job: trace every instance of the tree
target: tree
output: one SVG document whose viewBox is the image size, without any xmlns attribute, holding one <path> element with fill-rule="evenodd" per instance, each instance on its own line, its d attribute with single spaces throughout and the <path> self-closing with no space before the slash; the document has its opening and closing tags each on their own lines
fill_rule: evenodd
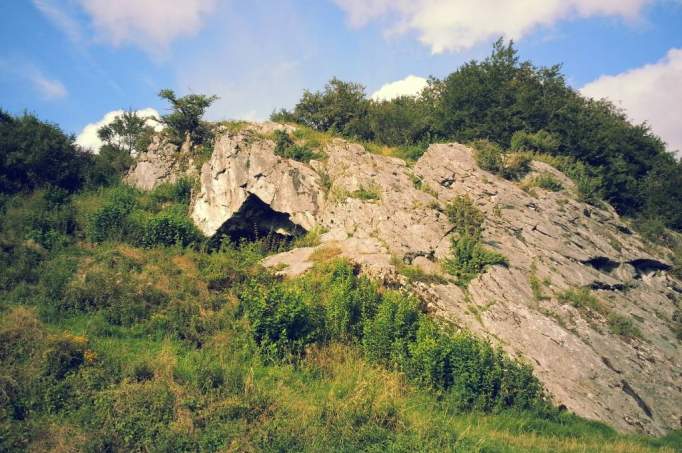
<svg viewBox="0 0 682 453">
<path fill-rule="evenodd" d="M 171 113 L 162 116 L 162 122 L 174 133 L 176 141 L 182 141 L 189 137 L 192 142 L 196 144 L 202 144 L 210 137 L 210 133 L 207 127 L 203 124 L 201 120 L 207 109 L 219 98 L 214 95 L 210 96 L 193 94 L 177 98 L 173 90 L 168 89 L 164 89 L 159 92 L 159 97 L 168 101 L 171 105 Z"/>
<path fill-rule="evenodd" d="M 146 124 L 152 117 L 142 117 L 131 109 L 116 117 L 111 123 L 100 128 L 97 132 L 99 138 L 108 145 L 119 148 L 126 151 L 131 155 L 135 153 L 144 152 L 149 144 L 153 128 Z"/>
<path fill-rule="evenodd" d="M 15 117 L 0 110 L 0 193 L 14 193 L 33 190 L 38 187 L 50 185 L 69 191 L 75 191 L 83 185 L 83 172 L 88 160 L 86 154 L 80 152 L 74 144 L 74 136 L 65 134 L 56 125 L 42 121 L 30 114 Z"/>
<path fill-rule="evenodd" d="M 367 138 L 368 132 L 366 121 L 369 102 L 366 98 L 364 86 L 357 83 L 345 82 L 333 77 L 326 85 L 324 90 L 316 92 L 305 91 L 301 99 L 294 109 L 292 116 L 298 122 L 320 131 L 333 131 L 351 137 Z"/>
</svg>

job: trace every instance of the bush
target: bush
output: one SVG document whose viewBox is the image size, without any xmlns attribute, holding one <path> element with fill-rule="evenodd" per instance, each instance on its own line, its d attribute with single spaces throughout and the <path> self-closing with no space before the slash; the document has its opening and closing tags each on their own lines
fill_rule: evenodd
<svg viewBox="0 0 682 453">
<path fill-rule="evenodd" d="M 555 177 L 548 173 L 542 173 L 532 177 L 524 181 L 522 187 L 527 190 L 533 187 L 538 187 L 542 189 L 554 192 L 562 191 L 563 187 L 562 185 Z"/>
<path fill-rule="evenodd" d="M 526 175 L 530 170 L 530 159 L 522 153 L 507 153 L 503 159 L 503 164 L 500 175 L 506 179 L 513 180 L 519 179 Z"/>
<path fill-rule="evenodd" d="M 45 352 L 43 366 L 43 373 L 54 378 L 59 380 L 64 378 L 66 374 L 77 369 L 85 363 L 85 355 L 87 343 L 87 339 L 80 336 L 75 336 L 68 334 L 64 334 L 50 340 L 50 345 Z"/>
<path fill-rule="evenodd" d="M 137 191 L 127 186 L 122 185 L 113 187 L 104 196 L 104 204 L 89 218 L 87 228 L 88 238 L 94 242 L 103 242 L 109 240 L 123 240 L 129 236 L 134 227 L 130 222 L 128 218 L 129 215 L 137 205 Z"/>
<path fill-rule="evenodd" d="M 641 338 L 641 333 L 639 329 L 630 318 L 616 313 L 610 313 L 607 318 L 610 331 L 615 334 L 628 338 Z"/>
<path fill-rule="evenodd" d="M 305 303 L 302 296 L 297 292 L 285 290 L 278 286 L 268 290 L 250 285 L 240 295 L 240 301 L 250 322 L 253 336 L 265 357 L 270 358 L 282 358 L 290 355 L 299 356 L 304 352 L 305 347 L 318 339 L 321 334 L 320 329 L 322 321 L 321 315 L 318 310 Z"/>
<path fill-rule="evenodd" d="M 387 292 L 383 297 L 374 317 L 366 321 L 363 334 L 363 350 L 369 359 L 393 368 L 402 369 L 408 363 L 410 343 L 414 341 L 421 314 L 418 301 L 412 297 L 406 296 L 397 292 Z"/>
<path fill-rule="evenodd" d="M 325 331 L 331 339 L 346 341 L 356 340 L 361 338 L 365 321 L 372 318 L 380 299 L 376 286 L 369 279 L 355 277 L 351 266 L 344 262 L 338 262 L 331 265 L 335 267 L 325 289 L 327 299 L 325 305 Z"/>
<path fill-rule="evenodd" d="M 125 383 L 117 387 L 98 394 L 95 401 L 95 419 L 91 421 L 99 429 L 99 434 L 93 441 L 93 449 L 101 451 L 159 451 L 174 435 L 170 426 L 174 419 L 176 399 L 173 393 L 166 384 L 154 381 L 147 381 L 139 383 Z"/>
<path fill-rule="evenodd" d="M 451 245 L 452 251 L 452 256 L 443 261 L 443 268 L 449 273 L 454 276 L 458 285 L 465 287 L 478 275 L 486 270 L 487 267 L 494 265 L 506 265 L 507 261 L 505 257 L 498 253 L 488 250 L 483 246 L 478 238 L 467 235 L 463 235 L 452 239 Z"/>
<path fill-rule="evenodd" d="M 164 203 L 172 203 L 176 204 L 189 205 L 194 184 L 191 178 L 187 177 L 183 177 L 172 183 L 163 183 L 154 188 L 150 195 L 151 198 L 156 205 L 160 205 Z"/>
<path fill-rule="evenodd" d="M 287 132 L 280 130 L 275 130 L 275 139 L 276 145 L 274 150 L 275 154 L 285 158 L 307 163 L 311 160 L 315 159 L 319 159 L 321 155 L 311 150 L 305 146 L 302 146 L 295 144 Z"/>
<path fill-rule="evenodd" d="M 478 166 L 482 169 L 497 174 L 501 173 L 504 167 L 503 151 L 500 146 L 487 140 L 477 140 L 472 143 L 472 147 L 476 150 L 475 157 Z"/>
<path fill-rule="evenodd" d="M 151 247 L 160 245 L 165 246 L 179 245 L 184 247 L 200 243 L 203 237 L 194 224 L 185 214 L 180 212 L 176 210 L 163 211 L 155 215 L 149 216 L 140 213 L 135 217 L 136 229 L 134 244 L 143 247 Z"/>
<path fill-rule="evenodd" d="M 423 319 L 420 323 L 416 339 L 409 347 L 411 358 L 408 374 L 421 385 L 450 392 L 450 398 L 461 409 L 474 409 L 486 411 L 511 407 L 527 409 L 538 405 L 542 397 L 542 388 L 533 375 L 531 367 L 509 360 L 500 349 L 495 349 L 489 344 L 462 332 L 452 335 L 447 334 L 431 320 Z"/>
<path fill-rule="evenodd" d="M 476 238 L 480 237 L 483 230 L 483 225 L 485 218 L 482 212 L 476 207 L 471 199 L 466 195 L 459 195 L 446 205 L 445 212 L 450 222 L 454 227 L 454 231 L 461 235 L 467 235 Z"/>
<path fill-rule="evenodd" d="M 543 130 L 533 133 L 521 130 L 514 133 L 511 139 L 511 150 L 516 151 L 528 151 L 553 154 L 557 151 L 560 145 L 560 141 L 558 137 L 548 132 Z"/>
</svg>

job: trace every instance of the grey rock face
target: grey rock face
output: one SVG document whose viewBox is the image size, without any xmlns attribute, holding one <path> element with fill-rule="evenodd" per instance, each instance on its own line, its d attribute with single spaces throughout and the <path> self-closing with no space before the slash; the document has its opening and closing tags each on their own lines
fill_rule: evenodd
<svg viewBox="0 0 682 453">
<path fill-rule="evenodd" d="M 533 162 L 533 171 L 551 173 L 566 188 L 556 193 L 538 189 L 528 194 L 519 185 L 477 168 L 470 149 L 460 144 L 435 144 L 412 166 L 398 159 L 368 153 L 362 146 L 335 139 L 324 148 L 325 159 L 304 164 L 275 156 L 274 143 L 250 132 L 220 135 L 212 158 L 201 169 L 201 190 L 192 203 L 191 216 L 205 235 L 242 230 L 256 222 L 287 235 L 322 226 L 326 231 L 318 247 L 306 247 L 267 258 L 264 264 L 289 277 L 308 271 L 321 249 L 357 262 L 365 272 L 394 285 L 405 285 L 426 301 L 430 311 L 501 345 L 507 352 L 529 362 L 555 402 L 584 417 L 605 421 L 620 430 L 659 434 L 679 427 L 682 414 L 682 353 L 671 327 L 671 317 L 682 296 L 682 284 L 669 275 L 665 249 L 654 249 L 629 230 L 610 206 L 594 207 L 577 200 L 571 180 L 547 164 Z M 509 260 L 508 266 L 493 266 L 471 282 L 466 290 L 448 281 L 439 263 L 450 254 L 452 227 L 443 211 L 448 201 L 466 193 L 486 216 L 484 242 Z M 587 287 L 604 308 L 600 312 L 588 311 L 561 300 L 563 292 Z M 608 314 L 628 317 L 641 333 L 641 337 L 627 338 L 611 332 Z M 400 262 L 441 278 L 411 283 L 399 273 Z"/>
<path fill-rule="evenodd" d="M 178 146 L 156 135 L 146 152 L 137 157 L 135 164 L 125 177 L 125 181 L 129 184 L 142 190 L 151 190 L 161 183 L 173 183 L 181 176 L 195 173 L 191 152 L 191 143 L 185 142 L 178 150 Z"/>
</svg>

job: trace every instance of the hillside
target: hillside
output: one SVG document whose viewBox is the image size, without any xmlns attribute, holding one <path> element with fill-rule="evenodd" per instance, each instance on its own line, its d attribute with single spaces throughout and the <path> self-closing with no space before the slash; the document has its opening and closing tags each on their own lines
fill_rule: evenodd
<svg viewBox="0 0 682 453">
<path fill-rule="evenodd" d="M 418 159 L 404 158 L 403 149 L 355 142 L 298 125 L 236 122 L 204 124 L 212 137 L 209 146 L 180 140 L 170 131 L 145 136 L 144 147 L 120 183 L 117 174 L 131 156 L 111 146 L 96 156 L 78 152 L 56 128 L 26 116 L 8 119 L 0 130 L 5 149 L 35 160 L 29 165 L 18 159 L 4 161 L 0 255 L 0 449 L 4 451 L 567 451 L 678 451 L 680 447 L 679 259 L 671 249 L 646 241 L 605 202 L 586 201 L 575 174 L 565 176 L 566 161 L 536 152 L 503 152 L 488 142 L 433 144 Z"/>
<path fill-rule="evenodd" d="M 316 256 L 340 256 L 351 260 L 390 287 L 406 287 L 428 303 L 428 311 L 504 346 L 506 351 L 529 362 L 555 402 L 582 416 L 606 422 L 621 430 L 659 434 L 678 428 L 682 395 L 678 382 L 682 360 L 676 335 L 675 311 L 682 292 L 682 283 L 671 275 L 670 250 L 654 249 L 629 228 L 608 205 L 594 206 L 578 201 L 574 182 L 546 163 L 531 161 L 528 174 L 516 182 L 480 169 L 476 163 L 474 150 L 455 144 L 433 145 L 412 166 L 399 159 L 368 153 L 362 146 L 334 138 L 319 149 L 319 159 L 304 163 L 275 155 L 276 143 L 264 137 L 280 129 L 296 134 L 294 128 L 269 124 L 244 126 L 239 132 L 218 135 L 212 157 L 200 170 L 201 185 L 192 201 L 190 215 L 203 234 L 249 235 L 252 228 L 294 235 L 319 230 L 321 245 L 298 248 L 268 258 L 265 264 L 288 276 L 298 276 L 314 265 Z M 504 265 L 491 266 L 465 284 L 446 271 L 453 244 L 452 201 L 465 195 L 484 217 L 482 242 L 506 258 Z M 166 170 L 152 171 L 137 164 L 127 181 L 145 187 L 149 174 L 172 175 Z M 540 176 L 554 180 L 556 187 L 533 186 Z"/>
</svg>

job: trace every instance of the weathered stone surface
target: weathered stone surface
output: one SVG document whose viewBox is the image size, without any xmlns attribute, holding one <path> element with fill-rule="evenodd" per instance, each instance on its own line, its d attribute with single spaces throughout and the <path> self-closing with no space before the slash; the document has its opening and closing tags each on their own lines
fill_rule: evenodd
<svg viewBox="0 0 682 453">
<path fill-rule="evenodd" d="M 191 155 L 191 143 L 186 141 L 178 150 L 178 146 L 156 135 L 146 152 L 138 156 L 134 165 L 125 177 L 127 183 L 142 190 L 151 190 L 161 183 L 172 183 L 184 175 L 192 175 L 196 173 Z"/>
<path fill-rule="evenodd" d="M 529 361 L 555 401 L 582 416 L 604 421 L 621 430 L 659 434 L 679 427 L 682 414 L 682 353 L 671 327 L 672 314 L 682 294 L 682 283 L 670 276 L 664 250 L 654 250 L 628 229 L 611 207 L 594 207 L 577 201 L 572 182 L 553 167 L 534 161 L 535 172 L 551 172 L 566 188 L 556 193 L 537 189 L 529 194 L 519 184 L 478 169 L 470 149 L 460 144 L 433 145 L 413 167 L 396 158 L 369 154 L 362 146 L 335 139 L 324 148 L 326 159 L 305 164 L 275 156 L 273 143 L 261 137 L 278 126 L 270 124 L 257 135 L 248 131 L 219 136 L 212 159 L 201 170 L 201 190 L 193 202 L 191 216 L 206 235 L 238 230 L 255 221 L 286 234 L 321 226 L 327 230 L 320 246 L 303 248 L 270 257 L 263 263 L 290 277 L 307 271 L 319 257 L 342 256 L 357 262 L 364 271 L 394 285 L 407 285 L 426 302 L 431 311 L 500 344 L 507 352 Z M 409 282 L 395 268 L 395 262 L 409 263 L 427 273 L 442 273 L 439 262 L 450 254 L 452 228 L 444 212 L 447 202 L 462 194 L 468 194 L 486 216 L 484 243 L 507 257 L 509 265 L 491 267 L 464 290 L 453 283 Z M 641 332 L 641 338 L 626 339 L 610 332 L 605 314 L 588 313 L 560 300 L 562 292 L 587 286 L 609 312 L 629 317 Z"/>
</svg>

